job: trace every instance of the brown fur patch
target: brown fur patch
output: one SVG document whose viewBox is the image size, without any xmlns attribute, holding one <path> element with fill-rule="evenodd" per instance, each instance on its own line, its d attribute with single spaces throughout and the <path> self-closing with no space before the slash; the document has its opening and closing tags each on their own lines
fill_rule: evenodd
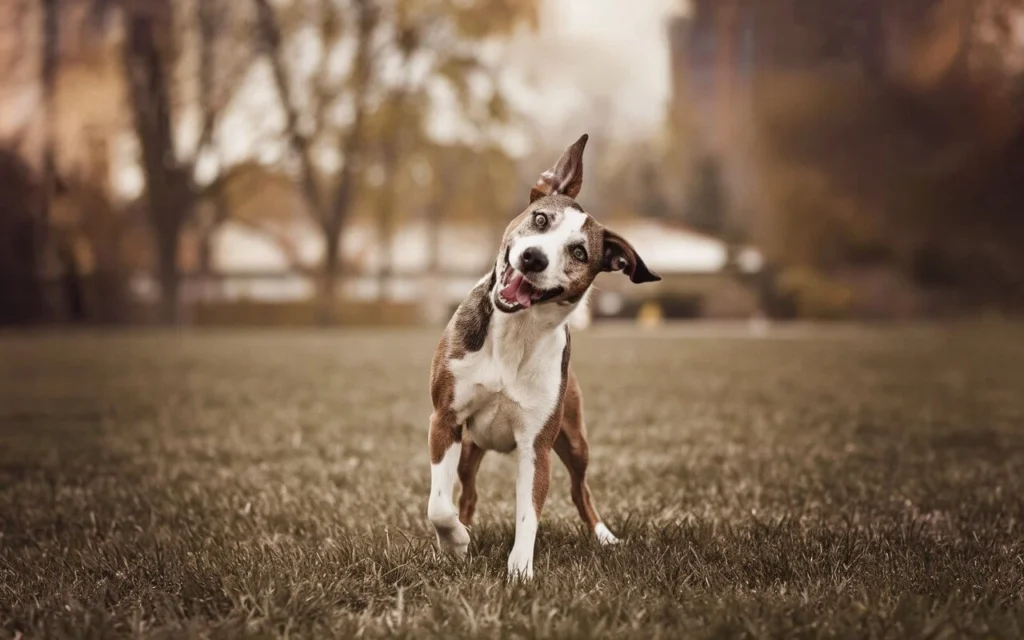
<svg viewBox="0 0 1024 640">
<path fill-rule="evenodd" d="M 588 134 L 583 134 L 579 139 L 567 148 L 554 166 L 543 174 L 531 190 L 531 202 L 549 195 L 558 194 L 565 194 L 573 198 L 577 196 L 582 186 L 583 172 L 583 155 L 588 138 Z"/>
<path fill-rule="evenodd" d="M 497 279 L 493 269 L 490 278 L 473 289 L 467 298 L 464 304 L 460 306 L 455 320 L 453 340 L 453 347 L 451 355 L 454 359 L 461 359 L 468 353 L 479 351 L 485 343 L 494 309 L 490 296 Z"/>
<path fill-rule="evenodd" d="M 582 405 L 582 392 L 575 374 L 571 367 L 568 369 L 568 378 L 563 405 L 564 406 L 562 427 L 563 431 L 567 430 L 572 432 L 581 433 L 584 427 Z"/>
<path fill-rule="evenodd" d="M 429 453 L 432 464 L 440 463 L 448 449 L 456 442 L 461 441 L 461 432 L 452 405 L 454 398 L 454 377 L 447 365 L 447 340 L 442 338 L 435 352 L 432 363 L 430 387 L 433 412 L 431 416 L 429 436 Z"/>
<path fill-rule="evenodd" d="M 571 482 L 571 495 L 580 517 L 592 531 L 600 521 L 600 517 L 593 503 L 586 476 L 589 459 L 589 452 L 583 415 L 582 394 L 574 372 L 570 369 L 564 404 L 564 412 L 561 430 L 554 444 L 554 449 L 568 470 Z"/>
<path fill-rule="evenodd" d="M 570 283 L 560 298 L 571 303 L 579 302 L 600 272 L 603 264 L 603 227 L 588 215 L 580 230 L 586 239 L 584 246 L 587 255 L 587 259 L 584 263 L 571 256 L 566 262 L 565 273 Z M 567 246 L 566 251 L 571 250 Z"/>
<path fill-rule="evenodd" d="M 571 337 L 568 327 L 564 327 L 566 340 L 562 355 L 560 388 L 555 408 L 545 425 L 534 441 L 535 455 L 535 473 L 533 485 L 533 502 L 536 514 L 539 520 L 550 485 L 550 453 L 561 429 L 564 409 L 564 402 L 567 385 L 569 364 L 571 349 Z"/>
<path fill-rule="evenodd" d="M 551 447 L 544 447 L 542 451 L 539 447 L 536 453 L 534 463 L 535 466 L 533 486 L 533 502 L 536 516 L 539 520 L 549 490 L 551 470 L 550 467 L 550 455 Z"/>
<path fill-rule="evenodd" d="M 625 238 L 610 229 L 604 228 L 603 239 L 603 269 L 610 271 L 615 271 L 622 269 L 632 282 L 636 284 L 661 281 L 661 277 L 649 269 L 635 249 Z"/>
<path fill-rule="evenodd" d="M 477 500 L 476 477 L 481 463 L 486 451 L 475 445 L 467 434 L 463 442 L 463 446 L 457 472 L 460 481 L 461 489 L 459 500 L 459 517 L 461 522 L 468 526 L 472 524 Z"/>
</svg>

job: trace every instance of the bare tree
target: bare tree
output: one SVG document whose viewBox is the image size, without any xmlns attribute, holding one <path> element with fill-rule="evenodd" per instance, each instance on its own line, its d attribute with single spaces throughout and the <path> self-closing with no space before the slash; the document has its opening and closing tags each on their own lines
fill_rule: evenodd
<svg viewBox="0 0 1024 640">
<path fill-rule="evenodd" d="M 391 250 L 396 220 L 396 201 L 395 192 L 398 186 L 398 173 L 400 169 L 400 157 L 406 142 L 405 138 L 406 128 L 402 112 L 405 106 L 405 91 L 398 90 L 393 93 L 389 106 L 394 112 L 395 120 L 382 137 L 380 147 L 380 163 L 382 168 L 383 188 L 377 207 L 378 237 L 380 260 L 378 275 L 378 297 L 383 300 L 388 297 L 387 289 L 392 270 L 392 259 Z"/>
<path fill-rule="evenodd" d="M 523 20 L 535 20 L 535 2 L 508 3 L 502 0 L 490 0 L 463 7 L 440 0 L 395 0 L 386 4 L 369 0 L 316 0 L 311 25 L 307 5 L 287 4 L 277 12 L 268 0 L 253 0 L 258 16 L 261 50 L 270 61 L 276 90 L 285 115 L 284 133 L 296 167 L 297 179 L 309 212 L 323 236 L 324 248 L 319 285 L 320 319 L 330 323 L 334 314 L 338 276 L 343 263 L 341 239 L 358 194 L 362 175 L 376 150 L 367 138 L 367 120 L 397 94 L 404 100 L 426 96 L 426 78 L 448 78 L 459 97 L 468 98 L 467 79 L 475 73 L 487 77 L 488 70 L 469 48 L 472 41 L 510 29 Z M 311 27 L 319 41 L 318 61 L 313 70 L 304 74 L 287 63 L 286 49 L 288 36 L 303 31 L 302 27 Z M 422 65 L 418 80 L 406 82 L 408 65 Z M 348 47 L 347 68 L 338 73 L 334 63 Z M 389 74 L 388 63 L 396 63 L 400 71 Z"/>
<path fill-rule="evenodd" d="M 179 317 L 179 284 L 178 255 L 182 229 L 194 203 L 194 192 L 188 168 L 175 158 L 174 147 L 170 68 L 172 29 L 172 9 L 170 0 L 151 0 L 147 2 L 134 1 L 127 4 L 124 11 L 125 33 L 124 53 L 135 129 L 140 146 L 148 213 L 156 239 L 157 259 L 157 275 L 161 289 L 161 317 L 165 322 L 176 323 Z"/>
<path fill-rule="evenodd" d="M 176 107 L 182 107 L 171 72 L 178 55 L 179 34 L 175 32 L 174 10 L 176 5 L 172 0 L 124 0 L 122 7 L 125 37 L 123 55 L 134 125 L 141 152 L 141 165 L 145 179 L 145 194 L 150 223 L 156 240 L 157 260 L 157 276 L 161 290 L 161 319 L 174 324 L 180 319 L 179 295 L 181 278 L 178 259 L 183 231 L 203 195 L 203 190 L 196 182 L 195 171 L 197 162 L 215 143 L 215 131 L 219 114 L 226 105 L 244 66 L 236 70 L 240 73 L 227 76 L 228 87 L 217 93 L 214 72 L 220 62 L 215 55 L 215 42 L 225 37 L 227 3 L 222 0 L 197 0 L 195 19 L 199 53 L 196 57 L 201 121 L 199 138 L 191 153 L 182 158 L 175 141 Z"/>
</svg>

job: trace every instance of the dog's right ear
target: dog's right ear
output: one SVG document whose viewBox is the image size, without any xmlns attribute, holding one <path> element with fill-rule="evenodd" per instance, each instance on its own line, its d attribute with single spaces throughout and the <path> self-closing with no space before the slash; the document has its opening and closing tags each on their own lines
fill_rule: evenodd
<svg viewBox="0 0 1024 640">
<path fill-rule="evenodd" d="M 604 258 L 601 271 L 622 271 L 629 276 L 631 281 L 638 284 L 650 282 L 656 282 L 662 280 L 661 276 L 650 270 L 632 245 L 620 235 L 606 228 L 604 232 Z"/>
<path fill-rule="evenodd" d="M 541 174 L 540 178 L 531 190 L 530 199 L 531 203 L 542 197 L 557 194 L 563 194 L 575 199 L 582 187 L 583 171 L 583 154 L 588 138 L 588 134 L 584 134 L 574 143 L 568 147 L 554 166 Z"/>
</svg>

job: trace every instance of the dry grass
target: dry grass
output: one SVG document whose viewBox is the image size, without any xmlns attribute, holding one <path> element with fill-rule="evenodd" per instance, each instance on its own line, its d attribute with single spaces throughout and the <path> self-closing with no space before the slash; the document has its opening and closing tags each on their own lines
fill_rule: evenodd
<svg viewBox="0 0 1024 640">
<path fill-rule="evenodd" d="M 566 472 L 558 466 L 538 541 L 537 583 L 513 587 L 503 582 L 514 508 L 511 460 L 495 456 L 485 459 L 470 561 L 460 563 L 436 556 L 424 512 L 429 478 L 426 450 L 427 370 L 435 333 L 228 332 L 0 336 L 0 634 L 34 637 L 377 637 L 381 636 L 664 637 L 1018 637 L 1024 626 L 1021 525 L 1024 508 L 1024 328 L 1000 327 L 813 329 L 785 339 L 746 340 L 708 334 L 693 340 L 671 330 L 645 335 L 621 331 L 577 334 L 573 357 L 585 394 L 592 441 L 593 487 L 598 507 L 624 546 L 601 549 L 582 531 L 569 500 Z"/>
</svg>

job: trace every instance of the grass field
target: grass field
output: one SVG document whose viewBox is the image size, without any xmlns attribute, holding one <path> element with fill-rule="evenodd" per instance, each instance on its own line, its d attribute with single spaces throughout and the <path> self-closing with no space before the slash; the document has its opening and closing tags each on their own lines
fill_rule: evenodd
<svg viewBox="0 0 1024 640">
<path fill-rule="evenodd" d="M 435 332 L 291 333 L 0 334 L 0 636 L 60 637 L 554 637 L 1020 637 L 1024 623 L 1024 327 L 992 326 L 797 329 L 757 340 L 719 332 L 599 330 L 574 335 L 573 362 L 583 387 L 591 437 L 592 485 L 598 509 L 624 545 L 602 549 L 584 532 L 569 498 L 567 473 L 557 465 L 538 540 L 535 583 L 526 586 L 505 584 L 506 559 L 513 540 L 514 486 L 512 460 L 491 454 L 481 470 L 478 516 L 467 562 L 437 556 L 425 514 L 429 475 L 426 447 L 428 370 Z"/>
</svg>

